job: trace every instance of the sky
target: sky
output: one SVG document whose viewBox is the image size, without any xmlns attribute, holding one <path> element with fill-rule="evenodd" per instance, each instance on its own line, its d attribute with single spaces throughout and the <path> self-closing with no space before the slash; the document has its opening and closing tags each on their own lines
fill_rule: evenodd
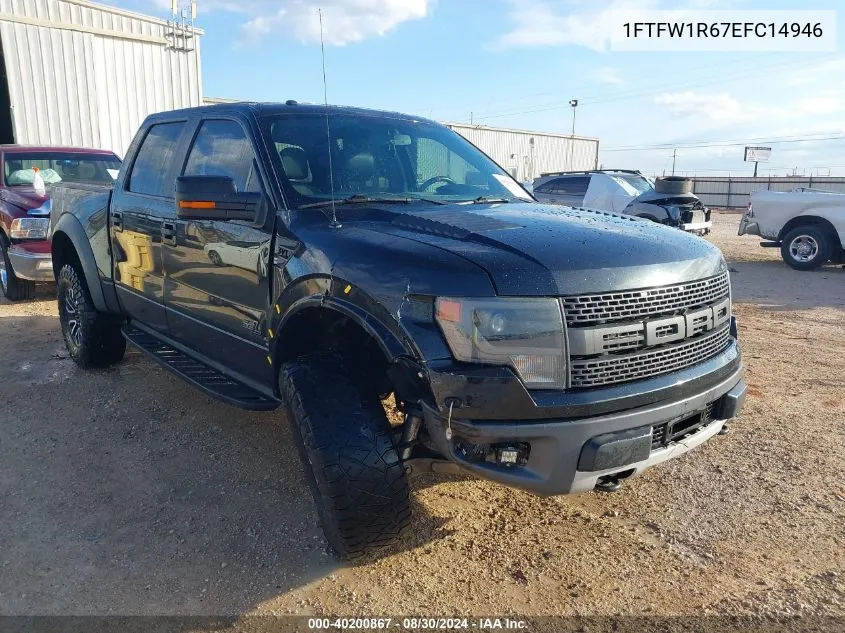
<svg viewBox="0 0 845 633">
<path fill-rule="evenodd" d="M 600 161 L 603 167 L 639 169 L 652 174 L 671 173 L 674 152 L 676 173 L 752 175 L 753 164 L 743 162 L 743 145 L 772 146 L 771 162 L 759 164 L 759 174 L 845 175 L 845 53 L 840 43 L 836 52 L 702 53 L 613 52 L 608 43 L 608 17 L 618 10 L 652 8 L 763 9 L 842 9 L 837 16 L 837 31 L 845 34 L 845 6 L 838 0 L 443 0 L 198 0 L 198 26 L 206 31 L 201 43 L 204 95 L 245 100 L 323 102 L 318 7 L 323 11 L 328 97 L 330 103 L 393 110 L 449 121 L 570 134 L 572 129 L 571 99 L 579 99 L 575 120 L 575 134 L 600 139 Z M 171 0 L 107 0 L 111 5 L 167 18 Z"/>
</svg>

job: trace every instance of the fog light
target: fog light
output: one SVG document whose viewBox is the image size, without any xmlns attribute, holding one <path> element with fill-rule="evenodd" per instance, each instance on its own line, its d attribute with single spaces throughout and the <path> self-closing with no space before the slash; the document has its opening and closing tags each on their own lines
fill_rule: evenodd
<svg viewBox="0 0 845 633">
<path fill-rule="evenodd" d="M 496 461 L 501 464 L 510 465 L 514 465 L 518 463 L 520 449 L 513 447 L 505 447 L 503 448 L 498 448 L 496 452 Z"/>
<path fill-rule="evenodd" d="M 455 445 L 457 454 L 464 459 L 470 462 L 483 462 L 505 467 L 521 466 L 527 463 L 531 445 L 527 443 L 505 444 L 483 444 L 475 445 L 460 439 Z"/>
</svg>

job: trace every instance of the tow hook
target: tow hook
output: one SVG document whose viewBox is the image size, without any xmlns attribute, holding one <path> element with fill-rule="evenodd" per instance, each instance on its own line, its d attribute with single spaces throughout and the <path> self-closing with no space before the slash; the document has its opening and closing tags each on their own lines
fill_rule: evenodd
<svg viewBox="0 0 845 633">
<path fill-rule="evenodd" d="M 609 476 L 600 477 L 597 482 L 594 488 L 596 492 L 608 492 L 606 493 L 617 492 L 622 487 L 622 483 L 619 478 L 613 475 L 607 475 Z"/>
</svg>

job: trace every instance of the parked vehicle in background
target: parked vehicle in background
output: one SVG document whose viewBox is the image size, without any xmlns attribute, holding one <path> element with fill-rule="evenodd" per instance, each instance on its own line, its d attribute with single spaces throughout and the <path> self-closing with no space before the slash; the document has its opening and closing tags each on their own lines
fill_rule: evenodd
<svg viewBox="0 0 845 633">
<path fill-rule="evenodd" d="M 675 177 L 667 177 L 651 180 L 638 171 L 624 170 L 594 170 L 581 172 L 559 172 L 544 174 L 534 181 L 533 193 L 538 201 L 577 207 L 583 207 L 631 215 L 699 234 L 708 234 L 711 228 L 710 212 L 692 192 L 690 179 Z"/>
<path fill-rule="evenodd" d="M 216 242 L 208 243 L 203 247 L 211 263 L 217 266 L 232 266 L 258 273 L 260 277 L 266 276 L 269 253 L 269 245 L 234 240 L 227 242 Z"/>
<path fill-rule="evenodd" d="M 120 167 L 120 159 L 111 152 L 77 148 L 0 145 L 0 287 L 7 300 L 18 300 L 34 297 L 36 282 L 54 282 L 49 239 L 50 207 L 49 187 L 60 182 L 107 184 L 113 181 Z M 47 186 L 47 191 L 39 187 L 42 183 Z"/>
<path fill-rule="evenodd" d="M 148 117 L 135 137 L 114 187 L 58 186 L 55 190 L 53 249 L 60 323 L 71 358 L 84 368 L 120 361 L 127 341 L 207 394 L 246 409 L 286 408 L 327 539 L 339 555 L 352 556 L 394 538 L 410 521 L 408 470 L 454 469 L 543 495 L 617 489 L 622 481 L 710 440 L 739 412 L 745 394 L 736 321 L 732 316 L 728 267 L 717 247 L 681 232 L 621 215 L 540 205 L 507 173 L 456 132 L 432 121 L 384 111 L 287 104 L 232 104 L 163 113 Z M 254 249 L 269 251 L 269 275 L 251 271 Z M 389 421 L 382 403 L 391 393 L 403 418 Z M 209 263 L 211 252 L 244 266 L 236 271 Z M 127 398 L 145 386 L 127 385 Z"/>
<path fill-rule="evenodd" d="M 830 192 L 800 188 L 790 192 L 782 192 L 762 190 L 751 193 L 749 205 L 740 223 L 738 235 L 756 235 L 771 241 L 760 243 L 765 247 L 779 247 L 784 261 L 793 268 L 800 270 L 810 270 L 820 267 L 829 261 L 845 262 L 845 193 Z"/>
</svg>

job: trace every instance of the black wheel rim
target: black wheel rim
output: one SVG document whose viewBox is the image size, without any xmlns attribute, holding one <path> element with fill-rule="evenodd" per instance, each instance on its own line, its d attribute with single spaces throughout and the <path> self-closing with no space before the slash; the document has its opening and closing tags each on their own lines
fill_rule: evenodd
<svg viewBox="0 0 845 633">
<path fill-rule="evenodd" d="M 79 306 L 79 292 L 74 288 L 69 288 L 65 291 L 63 301 L 61 302 L 62 316 L 66 333 L 69 339 L 75 346 L 79 347 L 82 343 L 81 316 Z"/>
</svg>

